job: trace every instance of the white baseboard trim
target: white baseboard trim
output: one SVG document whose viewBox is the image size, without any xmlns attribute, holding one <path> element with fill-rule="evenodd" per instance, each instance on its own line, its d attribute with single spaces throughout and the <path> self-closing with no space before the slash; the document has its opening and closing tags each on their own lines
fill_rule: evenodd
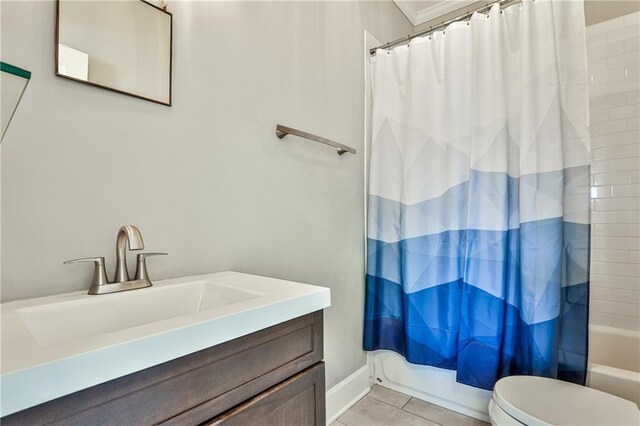
<svg viewBox="0 0 640 426">
<path fill-rule="evenodd" d="M 333 422 L 369 392 L 371 388 L 369 373 L 369 366 L 365 365 L 326 392 L 326 410 L 327 426 Z"/>
</svg>

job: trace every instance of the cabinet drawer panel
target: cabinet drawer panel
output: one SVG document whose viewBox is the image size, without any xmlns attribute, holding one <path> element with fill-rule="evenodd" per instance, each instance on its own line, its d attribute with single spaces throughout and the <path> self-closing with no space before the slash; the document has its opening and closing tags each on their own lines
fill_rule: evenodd
<svg viewBox="0 0 640 426">
<path fill-rule="evenodd" d="M 180 420 L 179 425 L 198 424 L 219 414 L 318 362 L 322 359 L 322 312 L 319 311 L 222 344 L 40 405 L 1 419 L 3 426 L 21 424 L 108 425 L 139 425 L 156 424 L 166 421 Z"/>
<path fill-rule="evenodd" d="M 308 369 L 254 397 L 208 423 L 209 426 L 302 426 L 325 425 L 324 387 L 324 363 L 320 363 Z"/>
</svg>

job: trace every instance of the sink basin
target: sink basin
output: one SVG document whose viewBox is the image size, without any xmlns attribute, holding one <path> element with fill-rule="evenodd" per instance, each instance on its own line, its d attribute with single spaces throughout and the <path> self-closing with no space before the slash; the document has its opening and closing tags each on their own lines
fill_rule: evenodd
<svg viewBox="0 0 640 426">
<path fill-rule="evenodd" d="M 30 407 L 209 348 L 330 306 L 330 292 L 328 288 L 272 278 L 228 271 L 156 281 L 152 287 L 104 295 L 87 295 L 86 290 L 0 304 L 0 418 Z"/>
<path fill-rule="evenodd" d="M 228 286 L 208 281 L 199 281 L 162 287 L 153 287 L 143 292 L 131 291 L 19 309 L 16 312 L 40 346 L 45 346 L 62 343 L 125 329 L 230 305 L 266 295 L 262 293 Z"/>
</svg>

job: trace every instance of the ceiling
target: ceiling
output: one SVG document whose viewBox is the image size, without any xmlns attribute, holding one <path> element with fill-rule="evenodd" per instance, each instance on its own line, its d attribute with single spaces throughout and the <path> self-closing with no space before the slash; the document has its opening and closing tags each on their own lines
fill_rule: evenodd
<svg viewBox="0 0 640 426">
<path fill-rule="evenodd" d="M 414 26 L 422 24 L 478 2 L 478 0 L 393 0 Z"/>
<path fill-rule="evenodd" d="M 393 0 L 406 16 L 413 25 L 416 26 L 426 23 L 432 24 L 442 22 L 468 10 L 473 10 L 484 5 L 492 1 L 485 0 Z M 590 25 L 640 10 L 640 1 L 634 0 L 585 0 L 585 6 L 586 24 Z"/>
</svg>

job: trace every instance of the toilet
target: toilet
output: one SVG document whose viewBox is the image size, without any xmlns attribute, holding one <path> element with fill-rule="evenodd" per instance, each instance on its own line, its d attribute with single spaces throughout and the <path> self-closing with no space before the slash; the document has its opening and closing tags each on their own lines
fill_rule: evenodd
<svg viewBox="0 0 640 426">
<path fill-rule="evenodd" d="M 494 387 L 492 399 L 489 404 L 489 414 L 492 426 L 513 425 L 615 425 L 640 425 L 640 410 L 635 403 L 598 390 L 558 380 L 541 377 L 527 376 L 511 376 L 499 380 Z"/>
</svg>

